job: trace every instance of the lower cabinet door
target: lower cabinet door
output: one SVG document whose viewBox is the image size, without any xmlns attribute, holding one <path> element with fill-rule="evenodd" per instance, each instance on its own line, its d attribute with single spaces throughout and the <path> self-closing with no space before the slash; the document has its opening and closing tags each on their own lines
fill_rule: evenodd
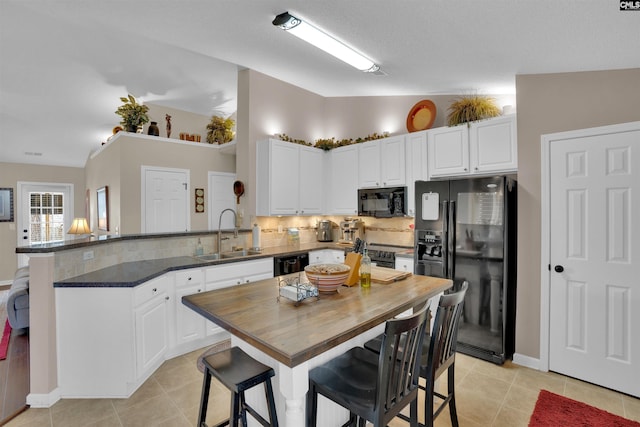
<svg viewBox="0 0 640 427">
<path fill-rule="evenodd" d="M 169 298 L 167 294 L 160 294 L 155 298 L 135 310 L 136 334 L 136 377 L 140 379 L 149 369 L 153 369 L 161 364 L 164 359 L 164 354 L 168 349 L 169 341 L 168 332 L 169 310 Z"/>
<path fill-rule="evenodd" d="M 199 293 L 203 291 L 204 284 L 197 284 L 197 285 L 182 289 L 180 288 L 176 289 L 176 334 L 176 344 L 178 345 L 203 338 L 205 335 L 205 320 L 203 316 L 181 303 L 183 296 Z"/>
</svg>

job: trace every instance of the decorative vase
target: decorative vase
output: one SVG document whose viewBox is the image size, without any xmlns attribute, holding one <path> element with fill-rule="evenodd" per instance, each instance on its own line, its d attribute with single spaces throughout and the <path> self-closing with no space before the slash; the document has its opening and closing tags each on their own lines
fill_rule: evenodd
<svg viewBox="0 0 640 427">
<path fill-rule="evenodd" d="M 159 136 L 159 129 L 157 125 L 157 122 L 152 121 L 149 126 L 148 129 L 148 135 Z"/>
<path fill-rule="evenodd" d="M 137 133 L 138 128 L 137 125 L 127 125 L 126 127 L 126 131 L 129 132 L 133 133 Z"/>
</svg>

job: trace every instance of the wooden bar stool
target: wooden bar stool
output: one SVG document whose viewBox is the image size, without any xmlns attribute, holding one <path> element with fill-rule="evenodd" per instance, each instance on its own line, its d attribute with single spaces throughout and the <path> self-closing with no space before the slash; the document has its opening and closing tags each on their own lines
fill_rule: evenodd
<svg viewBox="0 0 640 427">
<path fill-rule="evenodd" d="M 207 427 L 205 422 L 212 375 L 216 378 L 230 390 L 233 394 L 231 401 L 230 420 L 225 421 L 217 426 L 229 425 L 236 427 L 241 419 L 243 426 L 247 426 L 247 411 L 264 427 L 277 427 L 278 424 L 271 379 L 276 374 L 272 368 L 261 363 L 251 357 L 238 347 L 233 347 L 203 358 L 204 368 L 204 376 L 199 416 L 197 427 Z M 264 382 L 270 421 L 267 421 L 245 402 L 245 391 Z"/>
</svg>

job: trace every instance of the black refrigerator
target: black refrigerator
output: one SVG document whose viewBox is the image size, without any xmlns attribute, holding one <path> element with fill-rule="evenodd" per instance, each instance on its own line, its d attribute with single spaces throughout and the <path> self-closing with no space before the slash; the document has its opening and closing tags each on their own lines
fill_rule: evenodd
<svg viewBox="0 0 640 427">
<path fill-rule="evenodd" d="M 415 181 L 416 210 L 415 230 L 414 274 L 448 278 L 454 280 L 454 291 L 466 281 L 469 285 L 464 304 L 464 309 L 458 332 L 458 351 L 499 364 L 513 357 L 515 341 L 516 253 L 516 224 L 517 192 L 515 179 L 504 176 L 438 181 Z"/>
</svg>

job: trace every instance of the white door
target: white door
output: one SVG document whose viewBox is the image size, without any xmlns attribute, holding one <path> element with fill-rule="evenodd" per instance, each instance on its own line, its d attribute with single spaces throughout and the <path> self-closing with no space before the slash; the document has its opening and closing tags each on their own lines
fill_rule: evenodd
<svg viewBox="0 0 640 427">
<path fill-rule="evenodd" d="M 36 182 L 17 182 L 17 191 L 16 216 L 18 229 L 17 238 L 17 246 L 58 242 L 73 238 L 65 232 L 71 224 L 74 217 L 74 201 L 73 197 L 74 189 L 73 184 L 40 183 Z M 18 259 L 18 267 L 26 266 L 28 262 L 28 256 L 19 254 Z M 84 216 L 87 214 L 83 212 L 76 216 Z"/>
<path fill-rule="evenodd" d="M 231 173 L 209 172 L 208 180 L 209 192 L 208 190 L 209 206 L 209 230 L 218 230 L 218 225 L 221 219 L 221 229 L 229 230 L 235 227 L 232 213 L 227 213 L 220 219 L 220 215 L 223 210 L 229 208 L 237 210 L 236 199 L 233 188 L 233 184 L 236 179 L 236 175 Z"/>
<path fill-rule="evenodd" d="M 142 190 L 143 194 L 142 219 L 142 230 L 146 233 L 169 232 L 189 231 L 189 211 L 188 207 L 189 171 L 185 170 L 158 168 L 151 168 L 142 166 Z"/>
<path fill-rule="evenodd" d="M 596 129 L 549 141 L 549 187 L 550 215 L 549 238 L 549 369 L 560 373 L 640 397 L 640 121 L 633 129 L 617 132 L 608 127 L 605 132 Z"/>
</svg>

